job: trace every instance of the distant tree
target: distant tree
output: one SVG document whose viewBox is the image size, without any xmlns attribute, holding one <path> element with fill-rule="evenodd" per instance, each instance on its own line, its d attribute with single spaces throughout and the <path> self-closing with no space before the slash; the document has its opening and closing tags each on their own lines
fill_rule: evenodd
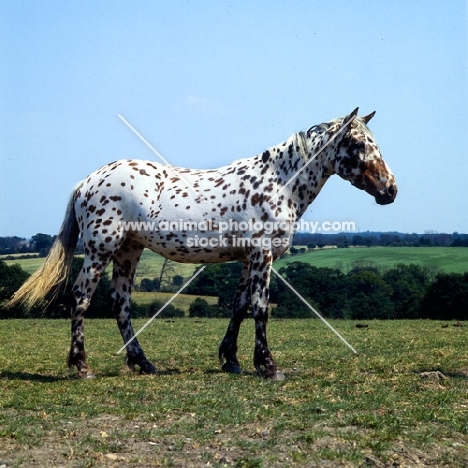
<svg viewBox="0 0 468 468">
<path fill-rule="evenodd" d="M 172 284 L 175 286 L 179 287 L 183 285 L 184 281 L 184 280 L 183 276 L 179 275 L 174 275 L 174 277 L 172 279 Z"/>
<path fill-rule="evenodd" d="M 192 317 L 210 317 L 212 316 L 211 309 L 208 303 L 205 299 L 198 297 L 190 304 L 189 311 L 189 316 Z"/>
<path fill-rule="evenodd" d="M 282 300 L 280 304 L 275 308 L 270 310 L 272 317 L 276 319 L 283 319 L 287 318 L 294 319 L 317 318 L 313 311 L 309 308 L 296 296 L 290 296 L 288 301 Z M 316 310 L 320 307 L 310 298 L 305 298 Z"/>
<path fill-rule="evenodd" d="M 203 298 L 198 297 L 190 304 L 189 311 L 189 316 L 192 317 L 215 318 L 222 317 L 226 317 L 230 315 L 226 310 L 216 305 L 211 305 Z"/>
<path fill-rule="evenodd" d="M 151 278 L 143 278 L 140 283 L 139 290 L 143 292 L 150 292 L 159 291 L 159 278 L 149 279 Z"/>
<path fill-rule="evenodd" d="M 325 268 L 318 268 L 303 262 L 293 262 L 278 270 L 280 274 L 314 307 L 324 316 L 336 318 L 341 318 L 346 308 L 346 298 L 344 294 L 344 275 L 339 269 Z M 272 302 L 276 301 L 278 306 L 272 314 L 276 317 L 294 317 L 298 318 L 315 317 L 315 315 L 281 280 L 275 279 L 274 288 L 271 295 Z"/>
<path fill-rule="evenodd" d="M 468 247 L 468 237 L 458 237 L 454 239 L 451 244 L 452 247 Z"/>
<path fill-rule="evenodd" d="M 354 235 L 352 238 L 352 245 L 357 246 L 362 246 L 366 245 L 366 241 L 364 237 L 361 235 Z"/>
<path fill-rule="evenodd" d="M 30 275 L 26 272 L 17 264 L 9 266 L 4 262 L 0 260 L 0 318 L 18 318 L 24 316 L 25 312 L 21 305 L 6 309 L 3 307 L 29 276 Z"/>
<path fill-rule="evenodd" d="M 430 283 L 430 274 L 428 269 L 414 264 L 407 265 L 398 263 L 395 267 L 387 271 L 383 276 L 383 280 L 391 287 L 392 291 L 391 299 L 393 303 L 395 312 L 395 318 L 418 318 L 420 313 L 420 303 Z"/>
<path fill-rule="evenodd" d="M 182 309 L 178 308 L 171 304 L 170 305 L 165 306 L 163 310 L 158 314 L 158 317 L 163 318 L 178 318 L 186 316 Z M 149 316 L 153 316 L 160 311 L 164 304 L 163 302 L 159 301 L 152 301 L 149 306 Z"/>
<path fill-rule="evenodd" d="M 47 234 L 38 233 L 31 238 L 35 250 L 40 253 L 41 256 L 45 257 L 48 253 L 55 239 L 56 238 L 52 236 Z"/>
<path fill-rule="evenodd" d="M 421 302 L 421 317 L 442 320 L 468 320 L 468 273 L 461 274 L 453 273 L 448 274 L 440 274 L 434 282 L 429 286 L 425 295 Z"/>
<path fill-rule="evenodd" d="M 379 273 L 380 269 L 378 265 L 374 262 L 370 260 L 358 259 L 351 261 L 350 266 L 349 273 L 353 273 L 365 270 L 368 271 L 373 271 L 377 273 Z"/>
<path fill-rule="evenodd" d="M 213 264 L 207 265 L 203 272 L 195 278 L 195 279 L 185 290 L 187 294 L 213 296 L 218 296 L 218 306 L 232 312 L 234 298 L 240 278 L 243 265 L 239 262 L 229 262 L 231 263 Z M 200 267 L 195 271 L 198 271 Z"/>
<path fill-rule="evenodd" d="M 349 272 L 346 279 L 346 289 L 349 302 L 349 314 L 348 318 L 361 320 L 370 319 L 384 319 L 395 318 L 394 308 L 391 299 L 392 289 L 382 278 L 379 273 L 372 269 L 360 269 Z"/>
<path fill-rule="evenodd" d="M 144 291 L 146 290 L 141 288 L 141 284 L 144 278 L 150 281 L 154 280 L 149 279 L 150 269 L 150 265 L 144 262 L 140 262 L 134 276 L 134 284 L 133 286 L 135 290 L 139 290 Z M 157 289 L 154 289 L 154 284 L 150 285 L 146 282 L 143 287 L 149 287 L 150 289 L 149 291 L 159 290 L 159 285 Z"/>
<path fill-rule="evenodd" d="M 421 237 L 420 237 L 416 245 L 414 246 L 424 246 L 428 247 L 433 246 L 433 241 L 428 237 L 423 236 Z"/>
<path fill-rule="evenodd" d="M 378 245 L 383 246 L 389 246 L 396 242 L 398 242 L 398 236 L 393 233 L 381 233 L 379 237 L 378 244 Z"/>
<path fill-rule="evenodd" d="M 0 304 L 9 300 L 14 293 L 26 280 L 30 275 L 22 269 L 20 265 L 16 264 L 9 266 L 4 262 L 0 260 Z"/>
<path fill-rule="evenodd" d="M 154 315 L 158 313 L 157 318 L 176 318 L 183 317 L 186 315 L 182 309 L 178 308 L 171 304 L 167 305 L 161 312 L 159 312 L 164 305 L 162 301 L 155 300 L 148 304 L 139 304 L 133 301 L 131 301 L 130 313 L 132 318 L 146 318 L 156 316 Z"/>
<path fill-rule="evenodd" d="M 169 286 L 171 285 L 171 279 L 173 275 L 175 270 L 174 266 L 174 262 L 166 258 L 164 258 L 159 277 L 159 287 L 158 291 L 161 291 L 163 288 L 163 284 L 165 284 Z"/>
<path fill-rule="evenodd" d="M 0 237 L 0 255 L 5 255 L 12 254 L 18 252 L 27 252 L 28 250 L 27 245 L 29 244 L 26 239 L 15 236 L 9 236 L 5 237 Z"/>
<path fill-rule="evenodd" d="M 443 271 L 439 266 L 435 265 L 430 265 L 424 268 L 424 269 L 427 273 L 429 281 L 429 283 L 431 283 L 435 281 L 439 275 L 443 273 Z"/>
</svg>

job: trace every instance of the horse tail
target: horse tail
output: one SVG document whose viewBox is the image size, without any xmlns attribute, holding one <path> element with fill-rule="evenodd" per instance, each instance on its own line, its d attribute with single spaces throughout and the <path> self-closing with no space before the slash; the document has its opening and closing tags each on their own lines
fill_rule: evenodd
<svg viewBox="0 0 468 468">
<path fill-rule="evenodd" d="M 73 191 L 68 204 L 64 220 L 58 235 L 47 256 L 42 266 L 33 274 L 32 274 L 13 296 L 11 300 L 7 303 L 6 307 L 10 307 L 16 305 L 21 304 L 29 310 L 35 303 L 43 299 L 50 290 L 67 278 L 70 270 L 77 241 L 80 233 L 78 223 L 76 219 L 74 206 L 77 192 L 80 188 L 82 184 L 81 182 Z"/>
</svg>

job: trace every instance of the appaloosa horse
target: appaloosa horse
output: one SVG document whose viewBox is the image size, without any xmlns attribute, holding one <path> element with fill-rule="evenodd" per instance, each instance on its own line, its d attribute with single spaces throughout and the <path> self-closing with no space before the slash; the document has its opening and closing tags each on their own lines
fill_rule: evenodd
<svg viewBox="0 0 468 468">
<path fill-rule="evenodd" d="M 147 359 L 134 334 L 129 314 L 131 289 L 136 267 L 143 249 L 148 248 L 171 260 L 189 263 L 209 263 L 241 261 L 244 265 L 235 298 L 233 316 L 218 350 L 223 370 L 235 373 L 242 371 L 237 358 L 237 338 L 241 322 L 247 316 L 249 307 L 256 324 L 254 362 L 256 370 L 266 378 L 281 379 L 283 375 L 268 349 L 266 335 L 270 275 L 272 262 L 287 250 L 296 223 L 318 194 L 329 177 L 336 174 L 358 188 L 366 191 L 381 205 L 392 203 L 398 193 L 394 177 L 381 155 L 375 139 L 366 125 L 375 113 L 359 118 L 355 109 L 349 116 L 311 127 L 308 131 L 296 133 L 286 141 L 252 158 L 238 160 L 227 166 L 211 170 L 199 170 L 174 167 L 144 160 L 121 160 L 106 165 L 77 185 L 72 194 L 61 230 L 43 266 L 16 292 L 11 302 L 30 306 L 42 298 L 68 275 L 75 247 L 80 234 L 84 250 L 83 267 L 73 287 L 74 304 L 71 309 L 72 337 L 68 365 L 77 367 L 79 378 L 90 378 L 94 375 L 87 363 L 84 345 L 84 315 L 101 276 L 109 263 L 114 262 L 110 293 L 117 322 L 127 349 L 127 364 L 132 369 L 138 364 L 142 373 L 155 373 L 156 369 Z"/>
</svg>

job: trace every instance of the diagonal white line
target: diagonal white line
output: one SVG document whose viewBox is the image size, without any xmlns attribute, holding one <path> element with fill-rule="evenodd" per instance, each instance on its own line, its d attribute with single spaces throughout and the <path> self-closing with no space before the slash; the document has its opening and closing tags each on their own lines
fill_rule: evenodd
<svg viewBox="0 0 468 468">
<path fill-rule="evenodd" d="M 153 147 L 136 129 L 120 114 L 118 114 L 118 117 L 136 134 L 153 152 L 166 164 L 170 166 L 172 165 Z"/>
<path fill-rule="evenodd" d="M 123 347 L 119 350 L 117 354 L 119 354 L 140 334 L 159 314 L 179 295 L 207 266 L 203 266 L 192 276 L 190 280 L 185 283 L 179 290 L 179 291 L 172 296 L 147 322 L 143 327 L 139 329 L 129 341 L 125 343 Z"/>
<path fill-rule="evenodd" d="M 330 139 L 310 160 L 291 177 L 276 194 L 272 197 L 270 201 L 272 201 L 277 198 L 286 187 L 306 168 L 318 155 L 332 143 L 343 130 L 347 128 L 356 117 L 357 116 L 352 116 L 347 123 L 343 125 Z"/>
<path fill-rule="evenodd" d="M 196 190 L 174 167 L 141 135 L 121 114 L 117 115 L 147 146 L 163 161 L 166 165 L 170 167 L 176 172 L 178 177 L 185 182 L 190 189 L 199 197 L 201 197 L 204 201 L 208 200 Z"/>
<path fill-rule="evenodd" d="M 306 305 L 325 323 L 353 352 L 353 353 L 358 354 L 354 347 L 351 346 L 339 333 L 339 332 L 334 329 L 316 310 L 316 309 L 312 307 L 288 281 L 284 278 L 272 267 L 272 271 L 295 293 L 302 302 Z"/>
</svg>

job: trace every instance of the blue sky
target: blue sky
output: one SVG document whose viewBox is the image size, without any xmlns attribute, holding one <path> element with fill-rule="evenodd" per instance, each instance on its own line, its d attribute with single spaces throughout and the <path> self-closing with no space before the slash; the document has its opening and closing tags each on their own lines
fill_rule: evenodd
<svg viewBox="0 0 468 468">
<path fill-rule="evenodd" d="M 372 198 L 335 175 L 303 217 L 310 220 L 354 221 L 360 231 L 370 230 L 412 232 L 468 232 L 467 178 L 468 174 L 468 12 L 466 0 L 438 1 L 398 0 L 390 2 L 362 1 L 200 1 L 76 2 L 3 0 L 0 4 L 0 236 L 14 235 L 29 237 L 39 232 L 56 235 L 63 218 L 67 201 L 73 185 L 104 164 L 120 158 L 158 159 L 117 117 L 120 113 L 173 165 L 211 169 L 257 153 L 288 138 L 292 133 L 346 114 L 359 105 L 361 114 L 378 111 L 369 125 L 379 144 L 383 155 L 395 174 L 400 191 L 394 205 L 378 206 Z"/>
</svg>

